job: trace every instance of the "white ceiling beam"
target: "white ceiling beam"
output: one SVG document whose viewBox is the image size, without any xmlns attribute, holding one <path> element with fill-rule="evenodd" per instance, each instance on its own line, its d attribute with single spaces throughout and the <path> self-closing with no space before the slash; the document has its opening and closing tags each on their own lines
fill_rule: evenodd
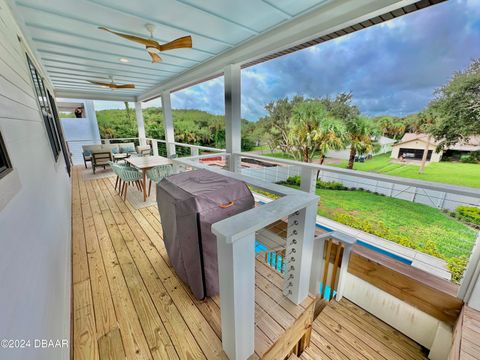
<svg viewBox="0 0 480 360">
<path fill-rule="evenodd" d="M 110 94 L 91 92 L 80 91 L 66 90 L 54 90 L 55 97 L 59 98 L 78 99 L 93 100 L 116 101 L 123 101 L 134 102 L 137 100 L 135 96 L 128 96 L 120 94 Z"/>
<path fill-rule="evenodd" d="M 222 75 L 224 67 L 230 64 L 244 64 L 274 53 L 311 40 L 327 34 L 397 9 L 413 3 L 418 0 L 335 0 L 295 18 L 275 28 L 221 54 L 208 61 L 182 73 L 172 79 L 161 82 L 155 87 L 139 95 L 138 100 L 145 101 L 158 97 L 164 91 L 172 91 L 192 85 L 206 79 Z"/>
</svg>

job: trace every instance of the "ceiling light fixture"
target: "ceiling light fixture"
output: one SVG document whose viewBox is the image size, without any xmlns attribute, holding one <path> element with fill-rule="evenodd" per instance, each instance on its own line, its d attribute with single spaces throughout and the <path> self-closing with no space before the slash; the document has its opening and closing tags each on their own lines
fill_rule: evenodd
<svg viewBox="0 0 480 360">
<path fill-rule="evenodd" d="M 127 63 L 130 61 L 126 58 L 120 58 L 119 61 L 123 63 Z"/>
</svg>

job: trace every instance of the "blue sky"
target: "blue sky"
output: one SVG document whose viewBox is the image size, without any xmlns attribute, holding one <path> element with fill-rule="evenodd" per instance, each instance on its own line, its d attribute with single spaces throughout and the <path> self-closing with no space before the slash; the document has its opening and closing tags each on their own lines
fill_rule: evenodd
<svg viewBox="0 0 480 360">
<path fill-rule="evenodd" d="M 352 92 L 354 101 L 365 115 L 375 115 L 386 114 L 402 116 L 419 111 L 429 102 L 435 89 L 448 81 L 454 71 L 464 69 L 473 58 L 480 57 L 480 0 L 451 0 L 358 32 L 242 70 L 242 117 L 254 121 L 265 114 L 264 105 L 275 99 L 300 95 L 310 97 L 333 96 L 340 92 Z M 172 107 L 198 109 L 221 115 L 224 111 L 223 76 L 172 94 Z M 123 107 L 122 103 L 96 102 L 97 109 Z M 161 106 L 161 100 L 153 100 L 145 106 Z"/>
</svg>

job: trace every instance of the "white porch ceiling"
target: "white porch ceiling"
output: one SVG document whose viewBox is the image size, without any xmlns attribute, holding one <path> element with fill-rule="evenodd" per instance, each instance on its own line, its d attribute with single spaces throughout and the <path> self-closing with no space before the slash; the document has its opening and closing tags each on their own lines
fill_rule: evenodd
<svg viewBox="0 0 480 360">
<path fill-rule="evenodd" d="M 415 2 L 415 0 L 232 0 L 141 0 L 131 1 L 105 0 L 10 0 L 10 4 L 20 23 L 32 47 L 48 74 L 57 94 L 63 96 L 103 99 L 143 100 L 157 96 L 164 90 L 171 90 L 220 73 L 225 65 L 235 62 L 244 63 L 307 40 L 338 28 Z M 142 36 L 149 36 L 145 26 L 147 22 L 157 26 L 153 37 L 160 42 L 166 42 L 185 35 L 192 35 L 193 49 L 178 49 L 162 53 L 163 62 L 153 65 L 144 47 L 100 30 L 98 26 L 105 26 L 116 31 Z M 117 83 L 131 82 L 136 84 L 136 89 L 110 90 L 88 83 L 88 80 L 108 81 L 111 75 Z M 121 63 L 119 58 L 128 58 L 128 63 Z"/>
</svg>

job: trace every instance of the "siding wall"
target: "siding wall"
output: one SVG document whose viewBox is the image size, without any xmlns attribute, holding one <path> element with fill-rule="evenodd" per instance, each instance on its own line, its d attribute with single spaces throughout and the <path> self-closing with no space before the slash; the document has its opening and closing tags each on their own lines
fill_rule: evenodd
<svg viewBox="0 0 480 360">
<path fill-rule="evenodd" d="M 44 124 L 36 102 L 23 48 L 16 36 L 21 34 L 5 0 L 0 0 L 0 127 L 14 170 L 0 181 L 0 339 L 23 339 L 32 341 L 29 349 L 0 349 L 0 359 L 68 359 L 69 349 L 34 349 L 34 339 L 68 339 L 70 330 L 70 275 L 71 239 L 70 219 L 71 215 L 70 184 L 62 154 L 55 163 Z"/>
</svg>

